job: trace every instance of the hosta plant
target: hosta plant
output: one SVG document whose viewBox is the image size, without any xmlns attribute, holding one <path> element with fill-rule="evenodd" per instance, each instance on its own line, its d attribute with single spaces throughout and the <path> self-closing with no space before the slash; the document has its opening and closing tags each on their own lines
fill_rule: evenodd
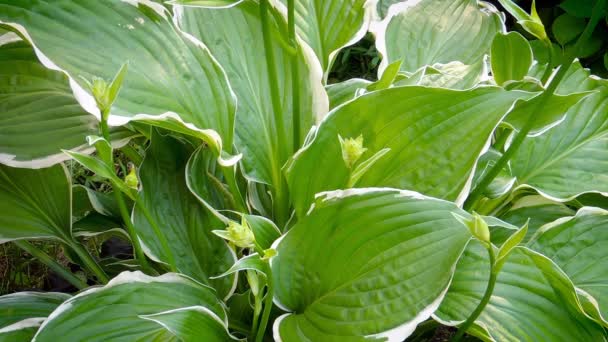
<svg viewBox="0 0 608 342">
<path fill-rule="evenodd" d="M 608 324 L 608 215 L 608 176 L 608 82 L 589 73 L 576 59 L 598 25 L 605 25 L 606 0 L 600 0 L 558 64 L 540 61 L 559 49 L 534 8 L 522 8 L 510 0 L 500 0 L 502 12 L 489 3 L 475 0 L 177 0 L 165 2 L 148 0 L 0 0 L 0 243 L 15 243 L 75 286 L 74 293 L 21 292 L 0 296 L 0 341 L 230 341 L 377 341 L 427 340 L 440 325 L 455 327 L 453 337 L 491 341 L 605 341 Z M 328 75 L 340 50 L 359 41 L 371 31 L 382 59 L 377 80 L 352 79 L 328 85 Z M 131 242 L 133 259 L 101 258 L 96 251 L 109 236 Z M 73 273 L 30 241 L 54 240 L 85 273 Z M 87 169 L 112 186 L 109 192 L 73 183 L 70 173 L 78 167 Z M 508 15 L 525 35 L 505 30 Z M 126 156 L 133 165 L 123 168 L 116 155 Z"/>
</svg>

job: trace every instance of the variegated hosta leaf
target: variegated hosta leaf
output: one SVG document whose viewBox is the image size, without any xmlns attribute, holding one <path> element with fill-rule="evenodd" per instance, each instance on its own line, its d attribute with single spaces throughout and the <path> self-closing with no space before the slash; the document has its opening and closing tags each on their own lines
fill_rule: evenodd
<svg viewBox="0 0 608 342">
<path fill-rule="evenodd" d="M 192 152 L 191 148 L 170 137 L 153 132 L 152 141 L 140 170 L 141 189 L 133 213 L 134 226 L 147 254 L 153 259 L 176 266 L 177 270 L 204 283 L 213 285 L 218 291 L 218 296 L 225 297 L 232 291 L 235 279 L 230 277 L 214 280 L 208 280 L 212 276 L 218 275 L 230 267 L 235 262 L 235 256 L 223 240 L 211 233 L 212 230 L 223 226 L 197 199 L 189 190 L 186 184 L 185 173 L 186 164 Z M 147 208 L 156 224 L 156 228 L 150 223 L 141 208 Z"/>
<path fill-rule="evenodd" d="M 293 139 L 291 69 L 290 55 L 288 50 L 277 42 L 273 42 L 273 49 L 276 65 L 285 131 L 286 142 L 279 142 L 271 101 L 271 93 L 267 70 L 265 52 L 258 3 L 251 1 L 246 1 L 232 8 L 220 10 L 175 6 L 176 21 L 183 30 L 202 40 L 224 67 L 238 98 L 238 111 L 236 126 L 236 144 L 243 157 L 244 172 L 249 179 L 268 184 L 275 184 L 281 180 L 280 169 L 288 158 L 287 152 L 293 151 Z M 298 56 L 301 77 L 298 89 L 301 101 L 300 116 L 300 136 L 302 141 L 315 119 L 323 116 L 328 110 L 327 98 L 321 82 L 322 73 L 315 58 L 309 48 L 299 45 Z M 287 34 L 287 27 L 284 17 L 273 7 L 270 11 L 270 20 L 272 35 L 286 40 Z"/>
<path fill-rule="evenodd" d="M 0 164 L 0 214 L 0 243 L 21 239 L 58 239 L 62 241 L 71 241 L 71 207 L 72 193 L 68 173 L 63 164 L 58 164 L 49 168 L 35 170 L 14 168 Z"/>
<path fill-rule="evenodd" d="M 212 289 L 182 275 L 170 273 L 157 277 L 151 277 L 139 272 L 123 272 L 105 286 L 89 289 L 73 297 L 58 307 L 43 324 L 35 338 L 38 342 L 53 341 L 165 341 L 175 341 L 179 339 L 162 326 L 148 319 L 148 316 L 186 307 L 197 306 L 204 307 L 209 315 L 226 327 L 227 319 L 224 306 Z M 227 338 L 227 333 L 224 329 L 223 336 Z M 215 335 L 217 341 L 222 336 Z M 214 330 L 215 334 L 222 331 Z"/>
<path fill-rule="evenodd" d="M 584 207 L 577 212 L 576 216 L 558 220 L 542 227 L 533 238 L 529 245 L 533 249 L 545 255 L 558 265 L 570 278 L 582 297 L 586 297 L 593 306 L 588 313 L 596 317 L 599 321 L 608 327 L 608 275 L 606 271 L 608 267 L 608 211 L 601 209 L 589 207 Z"/>
<path fill-rule="evenodd" d="M 168 2 L 169 4 L 178 5 L 192 6 L 212 8 L 218 8 L 222 9 L 232 7 L 237 5 L 245 0 L 173 0 Z"/>
<path fill-rule="evenodd" d="M 563 95 L 554 94 L 537 110 L 538 103 L 544 100 L 540 95 L 528 101 L 517 103 L 503 122 L 510 126 L 515 130 L 519 131 L 524 127 L 531 116 L 534 115 L 534 122 L 528 136 L 537 136 L 542 134 L 551 128 L 561 123 L 570 108 L 583 99 L 591 94 L 590 92 L 579 92 L 571 94 Z"/>
<path fill-rule="evenodd" d="M 99 111 L 82 78 L 91 79 L 95 77 L 111 79 L 124 63 L 129 62 L 129 67 L 118 97 L 111 110 L 109 125 L 119 125 L 131 120 L 139 120 L 199 137 L 207 141 L 216 151 L 221 148 L 222 140 L 228 150 L 232 147 L 235 101 L 224 72 L 207 50 L 200 44 L 179 32 L 171 23 L 169 15 L 162 5 L 148 0 L 136 0 L 130 1 L 110 0 L 106 1 L 64 0 L 50 2 L 1 0 L 0 5 L 0 22 L 22 33 L 35 47 L 37 56 L 47 68 L 63 71 L 70 76 L 70 83 L 78 101 L 89 112 L 99 117 Z"/>
<path fill-rule="evenodd" d="M 376 11 L 377 17 L 374 19 L 381 19 L 385 18 L 391 5 L 395 4 L 396 3 L 404 1 L 402 0 L 377 0 L 377 6 Z"/>
<path fill-rule="evenodd" d="M 537 189 L 540 193 L 549 198 L 562 201 L 574 198 L 580 194 L 588 192 L 595 192 L 608 193 L 608 178 L 605 171 L 605 166 L 608 159 L 608 88 L 602 83 L 596 88 L 598 92 L 587 97 L 569 110 L 563 122 L 542 135 L 537 137 L 527 137 L 511 161 L 512 174 L 517 178 L 517 184 L 521 187 L 531 187 Z M 584 86 L 583 82 L 578 86 Z"/>
<path fill-rule="evenodd" d="M 366 33 L 375 1 L 363 0 L 295 0 L 296 32 L 312 49 L 320 61 L 324 72 L 325 80 L 335 58 L 341 49 L 360 40 Z M 287 14 L 287 0 L 276 1 L 282 4 L 281 9 L 283 13 Z"/>
<path fill-rule="evenodd" d="M 209 211 L 223 221 L 228 219 L 217 210 L 232 210 L 236 208 L 234 194 L 232 194 L 225 183 L 221 168 L 210 150 L 205 146 L 201 146 L 192 154 L 188 161 L 185 172 L 186 178 L 186 183 L 189 189 Z M 215 229 L 222 229 L 221 224 L 220 227 L 215 227 Z"/>
<path fill-rule="evenodd" d="M 48 69 L 38 62 L 33 50 L 26 42 L 20 41 L 3 44 L 0 37 L 0 131 L 0 163 L 16 167 L 25 167 L 36 168 L 47 167 L 70 158 L 60 150 L 65 149 L 83 152 L 91 152 L 95 149 L 87 144 L 85 137 L 99 133 L 98 121 L 95 117 L 83 110 L 75 99 L 69 86 L 68 78 L 62 73 Z M 127 142 L 132 133 L 127 130 L 121 129 L 111 133 L 117 147 Z"/>
<path fill-rule="evenodd" d="M 308 209 L 317 192 L 346 188 L 356 167 L 350 170 L 343 159 L 339 137 L 355 138 L 361 135 L 366 150 L 360 158 L 360 164 L 383 149 L 390 149 L 386 154 L 378 159 L 362 176 L 355 185 L 360 187 L 383 186 L 414 190 L 432 196 L 460 202 L 467 195 L 472 171 L 479 156 L 484 149 L 491 133 L 516 99 L 529 97 L 530 93 L 508 92 L 496 87 L 486 87 L 465 91 L 420 87 L 396 87 L 364 95 L 335 109 L 321 124 L 311 141 L 300 150 L 286 167 L 286 175 L 297 214 L 301 217 Z"/>
<path fill-rule="evenodd" d="M 19 342 L 31 341 L 37 331 L 42 323 L 51 312 L 64 301 L 70 298 L 69 294 L 48 292 L 49 293 L 37 292 L 21 292 L 17 293 L 0 296 L 0 342 Z"/>
<path fill-rule="evenodd" d="M 182 341 L 224 342 L 237 339 L 230 335 L 228 331 L 227 323 L 223 321 L 208 308 L 201 306 L 191 306 L 148 315 L 140 315 L 141 318 L 155 322 L 166 329 Z"/>
<path fill-rule="evenodd" d="M 517 81 L 523 79 L 527 74 L 533 62 L 532 50 L 527 40 L 520 34 L 516 32 L 510 32 L 506 34 L 498 33 L 494 38 L 491 47 L 491 58 L 492 72 L 494 79 L 498 85 L 503 85 L 504 82 L 511 80 Z"/>
<path fill-rule="evenodd" d="M 364 79 L 354 78 L 355 79 L 350 79 L 343 82 L 332 84 L 327 86 L 326 89 L 329 98 L 330 110 L 361 95 L 365 90 L 372 82 Z"/>
<path fill-rule="evenodd" d="M 0 297 L 0 329 L 1 329 L 27 319 L 34 318 L 45 318 L 58 306 L 71 297 L 67 294 L 50 292 L 46 293 L 42 292 L 17 292 L 19 293 L 8 294 Z"/>
<path fill-rule="evenodd" d="M 413 192 L 383 188 L 369 188 L 329 192 L 320 194 L 309 214 L 301 219 L 280 241 L 276 247 L 278 255 L 271 260 L 275 290 L 275 304 L 291 312 L 275 320 L 275 339 L 285 341 L 360 341 L 365 337 L 387 338 L 391 341 L 402 341 L 413 332 L 417 325 L 428 318 L 439 305 L 450 282 L 455 264 L 471 236 L 469 232 L 451 213 L 469 216 L 450 202 L 429 198 Z"/>
<path fill-rule="evenodd" d="M 515 183 L 515 178 L 506 170 L 502 170 L 487 187 L 484 192 L 485 196 L 491 199 L 496 199 L 508 193 Z M 483 154 L 479 159 L 474 175 L 472 188 L 475 188 L 484 175 L 489 171 L 502 156 L 502 154 L 493 148 L 491 148 Z"/>
<path fill-rule="evenodd" d="M 403 60 L 401 71 L 412 72 L 426 65 L 456 61 L 469 65 L 477 63 L 483 56 L 489 52 L 492 41 L 496 33 L 502 30 L 502 24 L 500 16 L 492 5 L 474 0 L 421 0 L 417 1 L 407 1 L 391 6 L 388 15 L 382 22 L 372 27 L 377 37 L 376 45 L 383 58 L 379 70 L 380 74 L 387 65 L 397 60 Z"/>
<path fill-rule="evenodd" d="M 500 272 L 490 301 L 468 333 L 486 340 L 503 341 L 606 341 L 602 327 L 583 314 L 576 297 L 575 289 L 568 277 L 548 258 L 524 247 L 515 247 Z M 455 274 L 449 289 L 435 316 L 440 322 L 450 325 L 457 325 L 463 322 L 478 305 L 486 289 L 490 268 L 488 254 L 478 241 L 472 240 L 458 264 Z"/>
<path fill-rule="evenodd" d="M 575 211 L 563 204 L 558 202 L 551 201 L 541 196 L 536 195 L 534 196 L 526 196 L 514 202 L 512 207 L 506 212 L 498 217 L 518 227 L 523 226 L 528 221 L 528 230 L 527 237 L 522 241 L 526 242 L 532 237 L 541 226 L 554 221 L 560 218 L 574 215 Z M 492 230 L 492 242 L 496 244 L 502 243 L 513 231 Z"/>
<path fill-rule="evenodd" d="M 441 88 L 458 89 L 460 90 L 469 89 L 488 79 L 488 73 L 485 59 L 481 59 L 472 65 L 466 65 L 457 61 L 444 64 L 438 63 L 431 65 L 422 67 L 408 77 L 394 83 L 395 86 L 417 85 Z"/>
</svg>

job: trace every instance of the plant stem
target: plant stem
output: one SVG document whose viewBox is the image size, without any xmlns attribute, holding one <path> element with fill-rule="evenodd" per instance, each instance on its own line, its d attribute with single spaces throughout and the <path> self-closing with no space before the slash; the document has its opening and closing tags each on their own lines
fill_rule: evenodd
<svg viewBox="0 0 608 342">
<path fill-rule="evenodd" d="M 537 103 L 531 111 L 528 119 L 509 147 L 498 161 L 488 173 L 484 176 L 477 186 L 471 193 L 464 207 L 467 210 L 473 208 L 487 187 L 505 166 L 519 148 L 534 125 L 539 112 L 553 94 L 566 74 L 570 66 L 573 62 L 582 44 L 590 37 L 601 17 L 603 7 L 606 0 L 598 0 L 594 8 L 594 13 L 588 24 L 571 51 L 553 78 Z"/>
<path fill-rule="evenodd" d="M 291 54 L 292 91 L 293 133 L 293 151 L 299 150 L 300 145 L 300 105 L 299 82 L 299 77 L 298 50 L 296 37 L 295 20 L 295 7 L 294 0 L 288 0 L 288 27 L 289 39 L 291 46 L 296 53 Z"/>
<path fill-rule="evenodd" d="M 282 163 L 287 160 L 288 156 L 286 149 L 287 144 L 286 135 L 283 119 L 277 73 L 275 67 L 275 61 L 272 42 L 272 34 L 270 30 L 269 15 L 269 0 L 260 0 L 259 6 L 266 61 L 274 120 L 277 139 L 275 143 L 274 149 L 278 159 L 274 164 L 273 177 L 274 194 L 273 199 L 273 207 L 275 219 L 278 225 L 283 226 L 287 221 L 288 217 L 289 206 L 286 194 L 286 183 L 282 175 Z"/>
<path fill-rule="evenodd" d="M 228 167 L 222 167 L 222 171 L 226 182 L 229 188 L 231 194 L 234 200 L 235 209 L 242 213 L 248 213 L 249 211 L 245 201 L 240 190 L 236 181 L 235 172 L 235 168 L 232 166 Z"/>
<path fill-rule="evenodd" d="M 467 319 L 459 328 L 457 332 L 454 336 L 449 342 L 456 342 L 460 341 L 466 332 L 472 325 L 482 312 L 485 308 L 489 302 L 493 292 L 496 282 L 498 274 L 498 270 L 494 267 L 495 263 L 495 253 L 492 245 L 487 243 L 486 248 L 490 258 L 490 275 L 486 289 L 481 301 L 471 315 Z"/>
<path fill-rule="evenodd" d="M 511 133 L 511 131 L 510 130 L 505 128 L 499 136 L 497 137 L 493 146 L 497 151 L 501 151 L 503 149 L 506 142 Z"/>
<path fill-rule="evenodd" d="M 549 78 L 552 72 L 553 68 L 552 69 L 553 57 L 553 49 L 552 45 L 550 41 L 546 41 L 545 44 L 548 50 L 548 58 L 547 67 L 544 72 L 541 78 L 541 82 L 544 86 L 545 85 Z"/>
<path fill-rule="evenodd" d="M 255 296 L 254 310 L 252 327 L 251 330 L 251 336 L 254 337 L 257 335 L 258 328 L 259 324 L 259 315 L 261 311 L 262 308 L 260 298 L 257 297 L 259 296 Z"/>
<path fill-rule="evenodd" d="M 24 240 L 16 240 L 12 242 L 14 242 L 17 246 L 25 251 L 47 266 L 64 279 L 73 285 L 80 290 L 89 286 L 82 280 L 77 277 L 64 267 L 51 258 L 49 255 L 44 252 L 28 242 Z"/>
<path fill-rule="evenodd" d="M 271 272 L 270 267 L 268 267 L 267 282 L 267 290 L 266 297 L 264 303 L 264 307 L 262 315 L 261 323 L 260 323 L 256 337 L 256 342 L 260 342 L 263 340 L 271 311 L 273 304 L 273 298 L 274 292 L 272 276 Z"/>
<path fill-rule="evenodd" d="M 136 258 L 144 270 L 149 274 L 150 267 L 142 248 L 140 242 L 128 211 L 126 203 L 120 189 L 115 182 L 110 181 L 114 190 L 115 201 L 117 202 L 122 219 L 126 227 L 127 232 L 130 238 Z M 108 113 L 102 113 L 101 128 L 101 132 L 104 139 L 111 145 L 111 140 L 106 118 L 108 117 Z M 112 155 L 111 153 L 108 160 L 104 160 L 104 162 L 113 168 L 114 164 Z M 104 159 L 104 154 L 100 153 L 98 154 Z"/>
<path fill-rule="evenodd" d="M 110 280 L 105 272 L 87 250 L 77 241 L 72 240 L 67 242 L 68 244 L 74 251 L 85 265 L 87 269 L 93 273 L 97 277 L 99 281 L 105 284 Z"/>
<path fill-rule="evenodd" d="M 136 258 L 146 273 L 150 273 L 150 266 L 147 260 L 142 248 L 134 226 L 132 222 L 124 199 L 121 192 L 114 186 L 114 192 L 115 198 L 117 202 L 121 216 L 126 227 L 127 232 L 131 240 Z"/>
<path fill-rule="evenodd" d="M 107 118 L 107 113 L 102 113 L 102 119 L 100 122 L 100 128 L 102 135 L 102 137 L 106 140 L 111 144 L 109 129 L 107 122 L 107 120 L 103 118 Z"/>
</svg>

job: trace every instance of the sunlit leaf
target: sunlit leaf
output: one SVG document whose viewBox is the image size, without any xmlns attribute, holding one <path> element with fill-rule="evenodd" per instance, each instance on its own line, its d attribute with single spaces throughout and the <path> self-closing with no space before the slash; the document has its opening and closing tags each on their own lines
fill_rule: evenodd
<svg viewBox="0 0 608 342">
<path fill-rule="evenodd" d="M 362 341 L 363 337 L 388 338 L 392 341 L 401 341 L 411 334 L 418 324 L 428 318 L 439 305 L 452 276 L 453 269 L 470 237 L 468 230 L 455 219 L 452 212 L 468 217 L 467 213 L 459 209 L 452 203 L 425 197 L 417 193 L 390 189 L 377 189 L 369 188 L 324 193 L 317 198 L 313 209 L 294 226 L 276 246 L 278 254 L 271 262 L 275 287 L 275 303 L 290 313 L 280 317 L 274 323 L 275 339 L 286 341 Z"/>
</svg>

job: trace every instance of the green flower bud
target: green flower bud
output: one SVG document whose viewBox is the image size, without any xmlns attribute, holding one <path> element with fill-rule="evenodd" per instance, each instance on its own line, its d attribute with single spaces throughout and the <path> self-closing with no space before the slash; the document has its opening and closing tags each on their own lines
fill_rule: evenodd
<svg viewBox="0 0 608 342">
<path fill-rule="evenodd" d="M 268 260 L 273 257 L 277 255 L 277 251 L 274 249 L 270 248 L 263 251 L 265 255 L 260 259 L 264 260 Z"/>
<path fill-rule="evenodd" d="M 339 134 L 338 136 L 342 151 L 342 156 L 344 161 L 346 165 L 350 170 L 353 166 L 359 159 L 368 149 L 363 147 L 363 137 L 361 134 L 356 139 L 350 138 L 343 139 Z"/>
<path fill-rule="evenodd" d="M 109 86 L 105 80 L 101 78 L 96 77 L 92 79 L 91 90 L 94 97 L 98 107 L 103 113 L 111 106 L 109 94 Z"/>
<path fill-rule="evenodd" d="M 249 248 L 254 247 L 255 243 L 255 237 L 253 232 L 250 228 L 247 222 L 243 216 L 242 220 L 240 224 L 234 221 L 230 221 L 227 226 L 225 230 L 215 230 L 211 232 L 222 238 L 231 242 L 235 245 L 242 248 Z"/>
<path fill-rule="evenodd" d="M 457 214 L 453 214 L 453 216 L 467 227 L 473 236 L 479 240 L 485 243 L 490 243 L 490 233 L 489 228 L 487 224 L 479 214 L 473 213 L 473 219 L 468 219 Z"/>
<path fill-rule="evenodd" d="M 125 177 L 125 184 L 130 188 L 137 190 L 138 188 L 139 183 L 135 168 L 135 166 L 131 163 L 130 162 L 128 166 L 129 168 L 129 172 Z"/>
</svg>

